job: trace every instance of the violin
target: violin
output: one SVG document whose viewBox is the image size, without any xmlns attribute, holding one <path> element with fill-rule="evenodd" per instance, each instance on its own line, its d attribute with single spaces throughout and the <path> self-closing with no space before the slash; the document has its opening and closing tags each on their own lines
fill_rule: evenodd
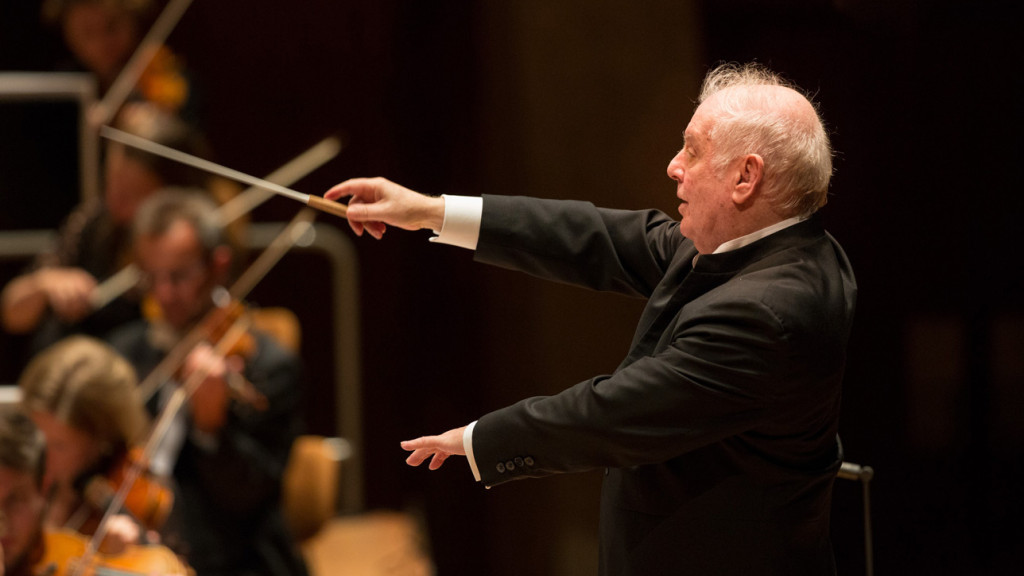
<svg viewBox="0 0 1024 576">
<path fill-rule="evenodd" d="M 88 538 L 69 529 L 47 530 L 43 535 L 43 555 L 33 568 L 33 575 L 38 576 L 145 576 L 153 575 L 170 576 L 194 576 L 194 572 L 176 555 L 163 545 L 147 544 L 129 545 L 125 550 L 117 554 L 94 553 L 87 559 Z"/>
<path fill-rule="evenodd" d="M 226 290 L 215 290 L 213 297 L 215 306 L 203 320 L 202 331 L 207 335 L 206 340 L 214 344 L 224 338 L 231 326 L 243 320 L 243 316 L 247 313 L 246 305 L 241 301 L 232 298 Z M 234 343 L 225 350 L 224 356 L 231 356 L 236 355 L 248 359 L 256 352 L 255 340 L 250 332 L 246 331 L 239 336 Z"/>
<path fill-rule="evenodd" d="M 212 344 L 221 341 L 233 326 L 250 324 L 248 308 L 242 301 L 232 298 L 225 288 L 217 287 L 210 296 L 215 305 L 196 326 L 193 334 L 188 334 L 185 338 L 197 344 L 204 342 Z M 225 376 L 229 393 L 232 397 L 261 411 L 267 409 L 267 398 L 239 373 L 229 370 Z M 227 357 L 236 356 L 247 362 L 256 354 L 258 346 L 254 335 L 247 329 L 238 334 L 237 338 L 232 338 L 230 345 L 222 350 L 222 356 Z M 162 316 L 159 305 L 148 295 L 143 301 L 143 317 L 152 323 L 161 321 Z M 142 396 L 145 402 L 149 399 L 161 383 L 148 378 L 140 386 Z M 174 376 L 177 381 L 184 382 L 180 369 L 184 364 L 184 355 L 180 355 Z M 202 335 L 200 339 L 190 338 L 195 335 Z M 154 373 L 160 372 L 159 365 Z"/>
<path fill-rule="evenodd" d="M 159 480 L 148 474 L 138 474 L 130 483 L 122 506 L 123 510 L 131 516 L 144 528 L 150 530 L 160 530 L 167 518 L 173 505 L 174 499 L 172 490 Z M 85 477 L 81 483 L 81 492 L 86 503 L 98 512 L 103 512 L 109 507 L 115 495 L 129 477 L 129 471 L 134 467 L 145 469 L 142 448 L 133 448 L 112 463 L 104 474 L 96 474 Z M 99 522 L 99 517 L 94 517 L 82 525 L 81 532 L 90 534 L 94 533 Z"/>
</svg>

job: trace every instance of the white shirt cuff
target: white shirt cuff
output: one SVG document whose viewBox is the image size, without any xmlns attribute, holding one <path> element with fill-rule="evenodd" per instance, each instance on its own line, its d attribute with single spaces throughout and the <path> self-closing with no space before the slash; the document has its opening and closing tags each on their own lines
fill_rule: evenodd
<svg viewBox="0 0 1024 576">
<path fill-rule="evenodd" d="M 431 241 L 460 247 L 475 250 L 478 242 L 482 212 L 482 197 L 477 197 L 442 195 L 445 200 L 445 210 L 442 230 L 433 232 L 438 235 L 429 239 Z"/>
<path fill-rule="evenodd" d="M 463 447 L 466 454 L 466 457 L 476 481 L 480 482 L 481 478 L 474 456 L 472 445 L 472 433 L 476 423 L 476 421 L 474 421 L 465 428 L 463 435 Z"/>
</svg>

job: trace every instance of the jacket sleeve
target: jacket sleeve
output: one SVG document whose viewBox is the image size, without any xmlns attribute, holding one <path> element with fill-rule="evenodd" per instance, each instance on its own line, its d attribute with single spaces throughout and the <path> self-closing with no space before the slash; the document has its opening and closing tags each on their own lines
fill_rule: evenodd
<svg viewBox="0 0 1024 576">
<path fill-rule="evenodd" d="M 630 211 L 601 209 L 588 202 L 485 195 L 484 199 L 480 235 L 475 257 L 478 261 L 528 273 L 543 278 L 593 289 L 644 297 L 648 296 L 663 276 L 676 249 L 683 240 L 676 222 L 659 211 Z"/>
<path fill-rule="evenodd" d="M 626 467 L 663 462 L 712 443 L 757 429 L 785 435 L 790 424 L 797 430 L 806 424 L 799 421 L 815 403 L 829 401 L 825 389 L 816 394 L 813 382 L 805 377 L 790 382 L 782 389 L 778 384 L 797 372 L 793 367 L 803 361 L 789 348 L 787 330 L 771 310 L 757 302 L 732 302 L 674 328 L 670 343 L 655 354 L 639 359 L 611 375 L 589 379 L 552 396 L 530 398 L 480 418 L 473 433 L 473 450 L 483 483 L 490 486 L 515 479 L 609 467 Z"/>
</svg>

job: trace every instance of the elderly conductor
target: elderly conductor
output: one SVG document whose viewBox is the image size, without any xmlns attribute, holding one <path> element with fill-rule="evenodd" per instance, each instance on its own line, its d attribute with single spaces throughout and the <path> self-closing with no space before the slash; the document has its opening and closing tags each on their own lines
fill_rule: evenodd
<svg viewBox="0 0 1024 576">
<path fill-rule="evenodd" d="M 353 230 L 380 238 L 387 227 L 439 230 L 436 240 L 473 249 L 477 260 L 576 285 L 644 297 L 647 302 L 626 357 L 612 374 L 593 377 L 552 396 L 530 398 L 485 415 L 467 426 L 401 443 L 412 466 L 428 460 L 435 470 L 451 455 L 465 455 L 475 476 L 488 487 L 515 479 L 606 468 L 601 501 L 601 573 L 611 575 L 728 574 L 819 575 L 836 573 L 828 530 L 832 485 L 843 456 L 837 435 L 841 384 L 856 295 L 855 278 L 842 248 L 825 230 L 816 211 L 825 204 L 832 170 L 830 144 L 817 110 L 800 91 L 760 65 L 725 65 L 712 70 L 704 81 L 697 108 L 685 132 L 685 144 L 667 166 L 679 203 L 679 222 L 658 211 L 606 210 L 587 203 L 486 195 L 482 198 L 424 196 L 383 179 L 351 179 L 330 189 L 327 198 L 350 197 L 348 216 Z"/>
</svg>

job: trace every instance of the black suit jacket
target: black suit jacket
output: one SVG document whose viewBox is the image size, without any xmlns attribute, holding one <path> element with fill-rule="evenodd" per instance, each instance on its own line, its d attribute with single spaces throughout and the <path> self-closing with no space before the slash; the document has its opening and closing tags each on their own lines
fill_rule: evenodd
<svg viewBox="0 0 1024 576">
<path fill-rule="evenodd" d="M 588 203 L 486 196 L 476 259 L 567 283 L 649 298 L 627 356 L 613 374 L 586 380 L 554 396 L 531 398 L 479 418 L 473 433 L 473 451 L 484 483 L 490 487 L 517 478 L 606 468 L 601 505 L 601 573 L 617 575 L 702 574 L 829 574 L 835 571 L 828 531 L 832 483 L 842 458 L 837 436 L 841 381 L 856 295 L 855 278 L 841 248 L 814 217 L 728 253 L 698 256 L 692 242 L 681 236 L 678 224 L 663 213 L 602 210 Z"/>
</svg>

